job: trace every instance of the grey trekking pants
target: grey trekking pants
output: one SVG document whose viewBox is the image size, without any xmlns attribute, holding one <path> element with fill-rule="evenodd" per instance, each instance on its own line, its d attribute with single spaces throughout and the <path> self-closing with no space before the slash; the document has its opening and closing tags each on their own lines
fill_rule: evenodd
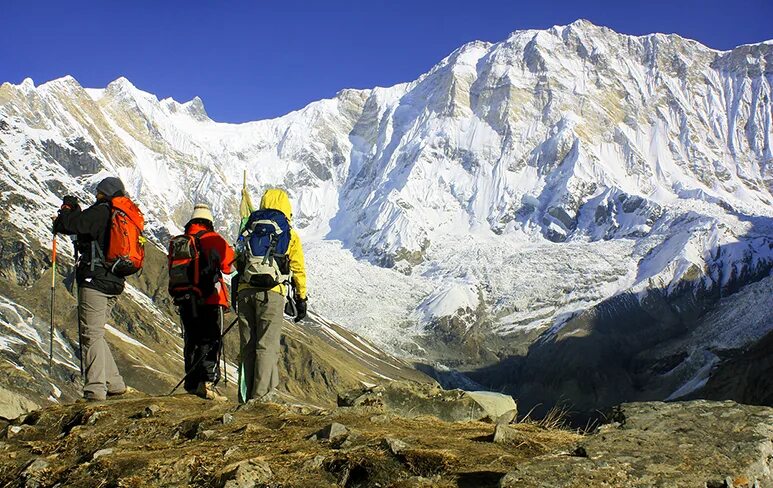
<svg viewBox="0 0 773 488">
<path fill-rule="evenodd" d="M 108 392 L 117 393 L 124 391 L 126 387 L 123 379 L 119 372 L 105 338 L 105 325 L 110 312 L 117 298 L 113 295 L 108 295 L 91 288 L 78 287 L 78 313 L 81 337 L 82 355 L 85 373 L 84 397 L 99 400 L 105 399 Z"/>
<path fill-rule="evenodd" d="M 238 300 L 238 305 L 241 354 L 239 372 L 239 402 L 243 403 L 252 398 L 261 398 L 279 385 L 278 363 L 280 355 L 280 340 L 283 321 L 283 313 L 285 302 L 285 297 L 273 291 L 253 293 L 246 291 Z"/>
</svg>

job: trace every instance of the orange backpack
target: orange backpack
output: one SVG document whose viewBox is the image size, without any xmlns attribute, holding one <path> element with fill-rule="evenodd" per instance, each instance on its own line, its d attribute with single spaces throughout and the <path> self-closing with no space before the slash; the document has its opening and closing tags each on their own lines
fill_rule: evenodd
<svg viewBox="0 0 773 488">
<path fill-rule="evenodd" d="M 127 197 L 112 197 L 111 204 L 111 215 L 110 232 L 107 249 L 105 256 L 105 266 L 115 275 L 124 277 L 136 273 L 142 268 L 145 252 L 144 246 L 146 241 L 142 234 L 145 223 L 144 215 L 134 202 Z"/>
</svg>

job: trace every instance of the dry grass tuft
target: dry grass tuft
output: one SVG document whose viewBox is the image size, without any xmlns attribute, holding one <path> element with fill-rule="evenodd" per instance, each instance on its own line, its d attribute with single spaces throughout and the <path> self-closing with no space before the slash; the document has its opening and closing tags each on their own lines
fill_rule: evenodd
<svg viewBox="0 0 773 488">
<path fill-rule="evenodd" d="M 569 430 L 571 410 L 565 405 L 559 404 L 551 408 L 543 418 L 539 419 L 532 419 L 531 415 L 535 409 L 542 405 L 537 403 L 518 423 L 530 424 L 542 427 L 549 430 Z"/>
<path fill-rule="evenodd" d="M 406 451 L 402 455 L 410 471 L 417 475 L 426 477 L 449 471 L 458 461 L 458 457 L 448 450 L 442 449 L 411 449 Z"/>
</svg>

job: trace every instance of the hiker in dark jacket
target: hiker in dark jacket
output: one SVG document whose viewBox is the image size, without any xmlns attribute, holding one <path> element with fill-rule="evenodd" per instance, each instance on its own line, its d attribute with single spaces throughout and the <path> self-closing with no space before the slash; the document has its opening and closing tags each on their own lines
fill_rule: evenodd
<svg viewBox="0 0 773 488">
<path fill-rule="evenodd" d="M 82 211 L 77 200 L 74 196 L 66 196 L 54 222 L 54 232 L 77 236 L 76 247 L 78 255 L 76 266 L 76 279 L 78 287 L 78 313 L 80 340 L 85 373 L 84 398 L 89 401 L 105 400 L 107 396 L 121 395 L 126 392 L 126 385 L 119 372 L 107 343 L 104 338 L 106 321 L 117 298 L 124 289 L 125 279 L 110 272 L 99 259 L 106 251 L 111 215 L 110 199 L 125 194 L 124 185 L 119 178 L 109 177 L 101 181 L 96 188 L 96 203 Z"/>
</svg>

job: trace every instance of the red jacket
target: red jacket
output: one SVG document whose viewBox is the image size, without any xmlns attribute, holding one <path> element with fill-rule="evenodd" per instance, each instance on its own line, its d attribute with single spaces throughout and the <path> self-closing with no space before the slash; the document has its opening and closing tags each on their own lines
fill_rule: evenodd
<svg viewBox="0 0 773 488">
<path fill-rule="evenodd" d="M 232 265 L 235 259 L 235 255 L 232 248 L 223 237 L 214 231 L 208 231 L 199 238 L 203 254 L 209 256 L 211 251 L 215 250 L 220 257 L 220 269 L 223 274 L 230 274 L 232 270 Z M 229 307 L 229 293 L 224 279 L 221 277 L 218 284 L 216 284 L 216 292 L 204 299 L 204 303 L 208 305 L 220 305 L 225 307 Z M 189 226 L 186 230 L 186 235 L 194 235 L 202 231 L 209 230 L 206 226 L 196 223 Z"/>
</svg>

